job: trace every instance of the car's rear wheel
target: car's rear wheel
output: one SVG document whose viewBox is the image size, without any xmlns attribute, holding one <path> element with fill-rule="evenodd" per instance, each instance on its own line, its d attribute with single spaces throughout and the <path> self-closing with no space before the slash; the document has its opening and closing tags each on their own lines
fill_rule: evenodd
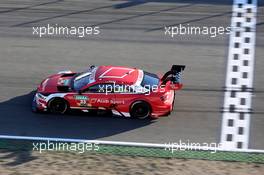
<svg viewBox="0 0 264 175">
<path fill-rule="evenodd" d="M 151 108 L 149 104 L 143 101 L 136 101 L 138 102 L 134 102 L 131 107 L 130 114 L 132 117 L 140 119 L 145 119 L 149 117 L 151 113 Z"/>
<path fill-rule="evenodd" d="M 50 112 L 57 114 L 63 114 L 67 111 L 68 107 L 68 106 L 67 102 L 63 99 L 59 98 L 56 98 L 52 99 L 49 103 L 49 108 Z"/>
</svg>

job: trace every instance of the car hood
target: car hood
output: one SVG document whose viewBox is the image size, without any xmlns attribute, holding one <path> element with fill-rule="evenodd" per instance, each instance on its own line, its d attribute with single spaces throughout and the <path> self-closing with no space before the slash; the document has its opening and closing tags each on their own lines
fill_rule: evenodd
<svg viewBox="0 0 264 175">
<path fill-rule="evenodd" d="M 70 88 L 71 80 L 74 75 L 75 74 L 68 74 L 70 75 L 64 74 L 57 74 L 49 77 L 42 81 L 38 88 L 39 93 L 40 92 L 46 93 L 63 92 L 67 91 L 65 92 L 71 91 Z"/>
</svg>

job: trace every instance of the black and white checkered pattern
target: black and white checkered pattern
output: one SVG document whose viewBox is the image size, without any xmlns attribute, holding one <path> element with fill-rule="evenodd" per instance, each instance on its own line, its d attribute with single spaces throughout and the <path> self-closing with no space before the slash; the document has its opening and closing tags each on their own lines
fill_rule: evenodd
<svg viewBox="0 0 264 175">
<path fill-rule="evenodd" d="M 257 7 L 257 0 L 234 0 L 231 27 L 232 29 L 230 34 L 229 49 L 226 80 L 225 87 L 225 93 L 223 111 L 221 138 L 222 147 L 229 150 L 240 149 L 248 149 L 249 132 L 250 118 L 252 110 L 251 107 L 251 100 L 253 89 L 254 64 L 255 44 L 256 17 Z"/>
</svg>

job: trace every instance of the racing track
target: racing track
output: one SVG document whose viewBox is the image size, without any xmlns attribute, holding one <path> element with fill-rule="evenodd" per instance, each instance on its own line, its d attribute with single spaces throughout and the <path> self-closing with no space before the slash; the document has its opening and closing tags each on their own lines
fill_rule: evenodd
<svg viewBox="0 0 264 175">
<path fill-rule="evenodd" d="M 178 36 L 172 39 L 164 35 L 163 29 L 164 25 L 190 24 L 196 26 L 228 26 L 230 21 L 232 2 L 218 0 L 211 4 L 209 0 L 200 1 L 196 0 L 180 1 L 161 1 L 141 3 L 133 3 L 125 1 L 93 0 L 86 1 L 54 0 L 37 1 L 29 0 L 1 0 L 0 5 L 0 130 L 0 135 L 39 136 L 69 138 L 94 139 L 103 140 L 158 143 L 185 141 L 210 143 L 219 141 L 221 126 L 221 110 L 223 98 L 223 89 L 225 77 L 225 68 L 228 49 L 228 36 L 219 36 L 213 39 L 208 36 L 194 35 Z M 133 66 L 148 70 L 152 72 L 163 73 L 169 69 L 172 64 L 183 64 L 187 65 L 184 75 L 185 86 L 183 91 L 178 92 L 174 111 L 170 116 L 153 121 L 144 121 L 125 119 L 118 117 L 105 117 L 78 115 L 59 116 L 48 114 L 35 114 L 30 112 L 30 105 L 32 97 L 32 91 L 42 79 L 48 75 L 63 69 L 84 70 L 91 64 L 100 65 L 105 64 Z M 256 149 L 264 149 L 264 142 L 263 137 L 264 127 L 264 79 L 262 75 L 264 70 L 263 47 L 264 39 L 263 18 L 263 5 L 258 10 L 257 43 L 256 52 L 255 93 L 253 99 L 254 114 L 252 116 L 251 139 L 250 147 Z M 83 26 L 98 25 L 101 29 L 101 35 L 83 38 L 47 37 L 42 38 L 32 35 L 32 27 L 46 25 L 47 23 L 74 26 Z"/>
</svg>

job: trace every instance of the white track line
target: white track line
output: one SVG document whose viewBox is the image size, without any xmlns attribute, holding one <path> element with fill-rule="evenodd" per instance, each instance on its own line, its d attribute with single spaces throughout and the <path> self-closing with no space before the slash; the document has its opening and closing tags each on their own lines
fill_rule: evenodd
<svg viewBox="0 0 264 175">
<path fill-rule="evenodd" d="M 61 138 L 40 137 L 18 136 L 12 136 L 4 135 L 0 135 L 0 139 L 4 139 L 21 140 L 38 141 L 42 141 L 61 142 L 70 142 L 89 143 L 94 143 L 106 145 L 126 146 L 142 147 L 151 148 L 162 148 L 167 149 L 165 148 L 170 148 L 170 145 L 168 144 L 160 144 L 150 143 L 130 142 L 112 141 L 92 140 L 77 139 Z M 186 150 L 190 150 L 207 151 L 229 151 L 238 152 L 257 153 L 264 153 L 264 150 L 250 149 L 230 149 L 228 150 L 220 148 L 212 147 L 200 146 L 198 150 L 197 147 L 193 146 L 188 146 Z M 175 145 L 172 147 L 176 150 L 177 149 L 183 148 L 185 146 Z"/>
<path fill-rule="evenodd" d="M 250 122 L 250 118 L 252 110 L 251 107 L 251 102 L 253 86 L 255 47 L 256 16 L 257 10 L 257 0 L 234 0 L 232 17 L 231 22 L 231 26 L 232 30 L 230 34 L 228 59 L 227 64 L 227 70 L 225 88 L 224 106 L 223 109 L 222 123 L 221 142 L 224 149 L 248 149 L 249 142 Z"/>
</svg>

